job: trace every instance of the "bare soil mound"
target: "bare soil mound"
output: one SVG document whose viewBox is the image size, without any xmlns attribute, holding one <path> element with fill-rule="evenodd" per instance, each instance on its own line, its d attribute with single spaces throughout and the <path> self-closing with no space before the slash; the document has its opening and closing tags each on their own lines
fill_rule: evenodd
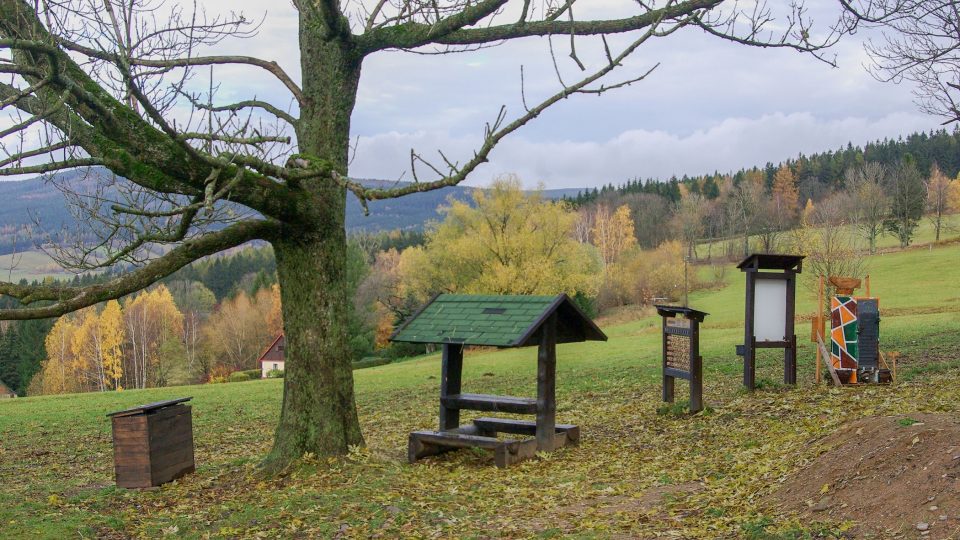
<svg viewBox="0 0 960 540">
<path fill-rule="evenodd" d="M 826 450 L 808 466 L 791 476 L 768 502 L 787 510 L 794 510 L 815 520 L 850 520 L 856 522 L 853 535 L 866 538 L 960 538 L 960 417 L 940 414 L 917 413 L 909 415 L 865 418 L 851 423 L 819 443 Z"/>
</svg>

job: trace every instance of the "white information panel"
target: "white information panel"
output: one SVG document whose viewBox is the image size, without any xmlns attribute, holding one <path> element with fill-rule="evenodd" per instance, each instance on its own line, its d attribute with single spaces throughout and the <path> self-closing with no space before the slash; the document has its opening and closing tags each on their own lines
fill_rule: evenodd
<svg viewBox="0 0 960 540">
<path fill-rule="evenodd" d="M 775 279 L 757 279 L 755 283 L 754 310 L 754 334 L 757 342 L 770 341 L 781 341 L 785 340 L 786 312 L 786 296 L 787 284 L 785 280 Z"/>
</svg>

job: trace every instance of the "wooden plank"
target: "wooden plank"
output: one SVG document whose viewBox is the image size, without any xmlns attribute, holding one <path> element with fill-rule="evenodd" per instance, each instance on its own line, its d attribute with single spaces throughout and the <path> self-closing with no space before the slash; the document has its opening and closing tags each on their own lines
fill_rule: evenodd
<svg viewBox="0 0 960 540">
<path fill-rule="evenodd" d="M 541 335 L 538 350 L 537 390 L 536 411 L 536 437 L 538 451 L 550 451 L 554 449 L 556 405 L 556 341 L 557 319 L 556 314 L 552 314 L 541 327 Z"/>
<path fill-rule="evenodd" d="M 519 442 L 514 449 L 503 446 L 499 447 L 494 450 L 494 459 L 495 463 L 498 468 L 505 468 L 520 461 L 534 457 L 538 450 L 538 442 L 534 439 Z"/>
<path fill-rule="evenodd" d="M 182 403 L 191 400 L 193 397 L 185 397 L 187 398 L 182 398 L 145 404 L 128 409 L 107 414 L 108 417 L 121 417 L 141 414 Z"/>
<path fill-rule="evenodd" d="M 536 421 L 515 419 L 482 417 L 472 421 L 483 431 L 499 433 L 507 433 L 532 436 L 536 434 Z M 555 424 L 555 429 L 557 433 L 575 431 L 579 432 L 579 427 L 575 425 L 565 424 Z"/>
<path fill-rule="evenodd" d="M 830 356 L 824 344 L 822 339 L 818 335 L 818 346 L 821 352 L 821 355 L 829 373 L 835 386 L 843 386 L 834 368 L 830 359 Z"/>
<path fill-rule="evenodd" d="M 411 433 L 411 437 L 415 436 L 422 444 L 461 448 L 474 447 L 488 449 L 494 449 L 500 445 L 504 445 L 511 449 L 519 443 L 515 440 L 502 440 L 492 437 L 459 434 L 459 433 L 432 431 L 418 431 Z"/>
<path fill-rule="evenodd" d="M 441 402 L 447 407 L 459 409 L 474 410 L 488 412 L 500 412 L 522 414 L 537 414 L 537 400 L 530 398 L 481 394 L 454 394 L 441 398 Z"/>
</svg>

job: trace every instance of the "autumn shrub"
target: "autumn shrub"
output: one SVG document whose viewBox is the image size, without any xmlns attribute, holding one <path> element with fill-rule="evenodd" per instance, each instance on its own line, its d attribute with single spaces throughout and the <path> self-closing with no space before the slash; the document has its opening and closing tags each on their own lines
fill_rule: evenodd
<svg viewBox="0 0 960 540">
<path fill-rule="evenodd" d="M 240 382 L 252 380 L 256 380 L 261 378 L 261 370 L 257 369 L 250 370 L 236 371 L 231 373 L 227 378 L 227 382 Z"/>
<path fill-rule="evenodd" d="M 636 248 L 625 254 L 621 259 L 607 267 L 603 286 L 597 299 L 598 307 L 602 310 L 612 307 L 630 304 L 644 305 L 652 303 L 655 298 L 664 298 L 675 300 L 683 296 L 684 277 L 683 247 L 679 241 L 668 241 L 653 250 L 643 250 Z M 695 287 L 694 271 L 689 271 L 688 286 L 692 291 Z"/>
</svg>

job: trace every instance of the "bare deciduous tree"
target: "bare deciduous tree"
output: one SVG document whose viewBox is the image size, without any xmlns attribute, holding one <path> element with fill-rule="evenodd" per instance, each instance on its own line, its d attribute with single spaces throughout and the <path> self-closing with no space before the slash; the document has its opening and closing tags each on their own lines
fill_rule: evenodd
<svg viewBox="0 0 960 540">
<path fill-rule="evenodd" d="M 890 201 L 885 184 L 886 180 L 886 172 L 884 166 L 875 162 L 869 162 L 857 167 L 852 167 L 845 172 L 844 182 L 853 203 L 851 219 L 860 233 L 867 240 L 870 254 L 876 253 L 876 240 L 883 231 L 884 220 L 889 216 L 890 208 Z"/>
<path fill-rule="evenodd" d="M 925 112 L 945 118 L 947 123 L 960 120 L 960 38 L 960 2 L 953 0 L 878 0 L 887 4 L 880 8 L 888 14 L 872 22 L 879 22 L 887 29 L 882 40 L 868 42 L 866 48 L 874 62 L 871 72 L 877 79 L 889 82 L 910 81 L 916 84 L 915 94 L 918 106 Z"/>
<path fill-rule="evenodd" d="M 333 0 L 293 0 L 298 13 L 301 85 L 276 62 L 242 55 L 204 55 L 228 38 L 253 36 L 257 26 L 241 15 L 215 17 L 149 0 L 0 0 L 0 75 L 0 106 L 8 116 L 0 134 L 0 174 L 17 175 L 100 167 L 119 179 L 121 197 L 105 189 L 73 204 L 98 231 L 95 241 L 59 242 L 58 260 L 75 269 L 87 269 L 132 263 L 135 269 L 107 282 L 85 287 L 0 284 L 0 293 L 19 299 L 23 307 L 0 311 L 0 320 L 52 317 L 134 292 L 199 258 L 258 238 L 272 244 L 276 256 L 285 325 L 287 365 L 281 416 L 267 465 L 277 469 L 308 451 L 319 455 L 340 454 L 363 442 L 356 410 L 347 337 L 348 308 L 344 216 L 348 190 L 364 202 L 457 185 L 486 160 L 499 142 L 556 103 L 580 94 L 595 95 L 633 84 L 647 77 L 654 68 L 642 68 L 615 81 L 608 76 L 643 44 L 693 30 L 745 45 L 792 49 L 832 62 L 824 51 L 844 34 L 853 30 L 876 6 L 841 1 L 833 26 L 813 29 L 802 3 L 777 4 L 778 13 L 761 1 L 746 8 L 726 0 L 673 0 L 631 3 L 621 18 L 598 19 L 575 17 L 590 8 L 573 0 L 415 0 L 352 2 Z M 533 100 L 519 82 L 524 107 L 512 114 L 503 107 L 484 128 L 482 141 L 473 154 L 462 160 L 439 153 L 436 163 L 411 150 L 409 183 L 375 189 L 349 179 L 350 126 L 364 59 L 386 50 L 438 53 L 462 52 L 531 36 L 543 38 L 553 52 L 561 45 L 572 63 L 562 65 L 558 54 L 552 54 L 558 85 L 555 93 Z M 222 104 L 213 82 L 222 68 L 249 70 L 273 79 L 289 91 L 290 103 L 272 103 L 254 96 Z"/>
</svg>

